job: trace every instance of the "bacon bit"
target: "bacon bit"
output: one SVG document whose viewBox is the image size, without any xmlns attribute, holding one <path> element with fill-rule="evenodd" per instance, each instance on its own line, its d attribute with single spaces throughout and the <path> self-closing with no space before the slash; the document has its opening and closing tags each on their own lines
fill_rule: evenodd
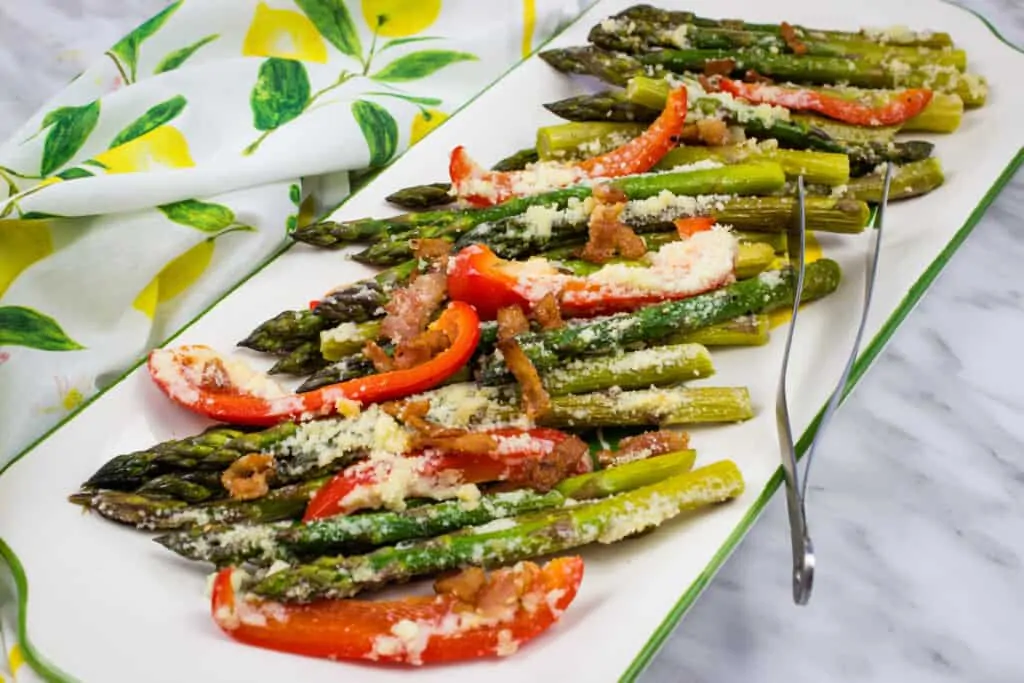
<svg viewBox="0 0 1024 683">
<path fill-rule="evenodd" d="M 589 238 L 581 253 L 581 259 L 594 263 L 605 263 L 617 254 L 628 259 L 636 259 L 642 257 L 647 251 L 645 242 L 631 228 L 620 221 L 619 217 L 625 206 L 625 202 L 618 202 L 613 204 L 599 203 L 594 207 L 589 219 Z"/>
<path fill-rule="evenodd" d="M 564 327 L 565 323 L 561 316 L 561 313 L 556 299 L 553 294 L 547 293 L 534 307 L 532 313 L 533 318 L 538 322 L 542 330 L 550 330 L 557 329 Z"/>
<path fill-rule="evenodd" d="M 578 472 L 580 463 L 583 458 L 589 458 L 589 449 L 586 443 L 577 437 L 572 436 L 557 443 L 552 451 L 544 456 L 528 462 L 526 466 L 522 477 L 509 483 L 513 488 L 527 486 L 541 492 L 547 492 L 567 477 Z"/>
<path fill-rule="evenodd" d="M 526 414 L 531 420 L 550 412 L 550 398 L 544 388 L 536 369 L 519 344 L 515 339 L 498 340 L 497 346 L 503 355 L 506 364 L 521 388 L 523 406 Z"/>
<path fill-rule="evenodd" d="M 710 146 L 723 146 L 728 144 L 729 140 L 729 133 L 728 128 L 725 122 L 717 119 L 702 119 L 696 122 L 698 136 L 703 143 Z"/>
<path fill-rule="evenodd" d="M 784 41 L 794 54 L 799 55 L 807 54 L 808 48 L 800 39 L 795 28 L 790 24 L 783 21 L 780 25 L 780 34 Z"/>
<path fill-rule="evenodd" d="M 276 470 L 276 464 L 274 459 L 271 455 L 258 453 L 250 453 L 235 460 L 221 475 L 221 483 L 228 492 L 232 499 L 241 501 L 257 499 L 267 494 L 269 490 L 268 477 L 273 475 Z"/>
<path fill-rule="evenodd" d="M 399 288 L 392 292 L 390 300 L 385 306 L 386 315 L 381 326 L 381 335 L 397 343 L 413 338 L 424 330 L 433 314 L 438 310 L 446 295 L 446 274 L 442 272 L 432 272 L 421 275 L 404 287 Z"/>
<path fill-rule="evenodd" d="M 700 143 L 697 126 L 694 124 L 687 124 L 683 129 L 679 137 L 680 143 L 685 144 Z"/>
<path fill-rule="evenodd" d="M 439 595 L 449 595 L 459 601 L 455 609 L 459 612 L 474 611 L 482 618 L 488 620 L 507 621 L 522 605 L 522 601 L 535 587 L 541 575 L 540 567 L 531 562 L 520 562 L 510 569 L 497 570 L 488 575 L 482 568 L 470 567 L 456 574 L 438 579 L 434 584 L 434 590 Z"/>
<path fill-rule="evenodd" d="M 666 430 L 656 430 L 621 439 L 617 451 L 603 450 L 598 452 L 597 457 L 603 467 L 612 467 L 656 456 L 687 449 L 689 445 L 689 434 Z"/>
<path fill-rule="evenodd" d="M 382 409 L 397 420 L 415 432 L 411 440 L 411 449 L 416 450 L 432 448 L 450 452 L 475 453 L 495 453 L 500 445 L 492 435 L 468 431 L 463 429 L 446 427 L 426 419 L 431 404 L 427 399 L 418 401 L 394 402 L 382 405 Z"/>
<path fill-rule="evenodd" d="M 529 331 L 530 328 L 528 319 L 519 306 L 508 306 L 498 310 L 497 314 L 498 336 L 499 340 L 504 340 L 511 339 L 518 335 Z"/>
<path fill-rule="evenodd" d="M 204 360 L 198 370 L 198 375 L 197 382 L 200 387 L 205 390 L 218 393 L 233 392 L 235 388 L 231 380 L 230 375 L 220 358 L 213 357 Z"/>
<path fill-rule="evenodd" d="M 746 71 L 744 78 L 744 82 L 755 83 L 771 84 L 775 81 L 768 77 L 760 74 L 755 70 L 751 69 Z"/>
<path fill-rule="evenodd" d="M 624 203 L 629 200 L 624 191 L 617 187 L 607 183 L 603 183 L 594 186 L 592 190 L 592 196 L 599 204 L 613 204 Z"/>
<path fill-rule="evenodd" d="M 446 331 L 438 329 L 424 331 L 412 339 L 401 342 L 395 349 L 394 354 L 393 369 L 402 370 L 412 368 L 427 362 L 435 356 L 451 346 L 452 338 Z"/>
<path fill-rule="evenodd" d="M 703 71 L 703 75 L 708 76 L 730 75 L 736 68 L 736 61 L 730 57 L 725 59 L 712 59 L 705 62 Z"/>
<path fill-rule="evenodd" d="M 377 372 L 382 373 L 391 371 L 394 367 L 392 359 L 383 348 L 373 341 L 368 341 L 364 346 L 362 352 L 365 357 L 370 360 Z"/>
<path fill-rule="evenodd" d="M 451 242 L 447 240 L 434 238 L 421 238 L 411 240 L 410 242 L 415 258 L 424 260 L 433 261 L 447 256 L 451 253 L 453 246 Z"/>
</svg>

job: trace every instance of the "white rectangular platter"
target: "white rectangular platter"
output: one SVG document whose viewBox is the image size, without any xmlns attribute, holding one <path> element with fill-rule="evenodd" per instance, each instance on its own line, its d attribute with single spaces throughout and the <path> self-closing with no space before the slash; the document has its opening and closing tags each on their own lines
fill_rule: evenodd
<svg viewBox="0 0 1024 683">
<path fill-rule="evenodd" d="M 585 549 L 586 572 L 580 595 L 556 627 L 509 659 L 416 670 L 354 665 L 282 654 L 241 645 L 224 636 L 210 618 L 204 569 L 179 560 L 138 532 L 116 526 L 67 503 L 66 496 L 111 456 L 200 431 L 206 424 L 169 403 L 138 368 L 7 469 L 0 478 L 0 551 L 21 583 L 24 634 L 29 657 L 49 678 L 97 683 L 233 683 L 238 681 L 379 682 L 416 680 L 421 682 L 554 680 L 603 681 L 634 678 L 748 528 L 778 486 L 774 402 L 783 335 L 776 333 L 767 347 L 713 351 L 718 372 L 705 384 L 749 386 L 759 416 L 745 424 L 692 430 L 700 464 L 726 457 L 738 462 L 748 490 L 733 503 L 668 524 L 654 534 L 612 546 Z M 848 29 L 895 24 L 946 31 L 968 52 L 971 70 L 988 77 L 991 93 L 986 107 L 968 113 L 956 135 L 932 138 L 946 172 L 946 184 L 929 196 L 893 205 L 888 213 L 880 269 L 858 377 L 908 312 L 1022 160 L 1024 92 L 1019 86 L 1024 56 L 1006 44 L 981 19 L 941 0 L 831 2 L 728 0 L 664 0 L 658 5 L 716 17 Z M 400 187 L 445 178 L 449 150 L 461 143 L 485 165 L 533 142 L 536 127 L 557 121 L 540 104 L 571 96 L 579 86 L 534 57 L 510 72 L 334 212 L 337 220 L 394 213 L 381 197 Z M 804 309 L 790 367 L 791 412 L 796 433 L 806 431 L 840 373 L 853 337 L 864 290 L 865 257 L 871 234 L 854 237 L 819 236 L 825 255 L 841 263 L 845 279 L 833 297 Z M 276 259 L 187 328 L 173 343 L 204 343 L 227 351 L 259 321 L 371 272 L 335 253 L 295 247 Z M 593 23 L 636 2 L 604 0 L 570 26 L 547 47 L 583 44 Z"/>
</svg>

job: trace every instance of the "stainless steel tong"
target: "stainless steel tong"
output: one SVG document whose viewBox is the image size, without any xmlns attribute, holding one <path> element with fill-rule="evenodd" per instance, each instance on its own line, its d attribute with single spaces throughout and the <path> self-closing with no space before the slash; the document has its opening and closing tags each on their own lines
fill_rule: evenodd
<svg viewBox="0 0 1024 683">
<path fill-rule="evenodd" d="M 791 321 L 788 329 L 777 392 L 776 415 L 778 435 L 786 486 L 787 504 L 791 536 L 793 568 L 792 581 L 794 602 L 799 605 L 806 605 L 812 592 L 815 562 L 814 548 L 808 530 L 805 505 L 808 473 L 818 442 L 844 395 L 849 376 L 857 358 L 868 315 L 877 272 L 885 211 L 888 201 L 893 169 L 891 162 L 886 169 L 881 197 L 876 216 L 874 245 L 868 256 L 868 269 L 866 274 L 864 304 L 854 343 L 843 372 L 819 421 L 805 456 L 806 465 L 802 478 L 799 472 L 788 407 L 786 380 L 790 354 L 804 282 L 805 268 L 806 211 L 804 182 L 802 176 L 798 178 L 798 204 L 797 217 L 790 225 L 787 236 L 787 252 L 790 265 L 796 270 L 795 293 Z"/>
</svg>

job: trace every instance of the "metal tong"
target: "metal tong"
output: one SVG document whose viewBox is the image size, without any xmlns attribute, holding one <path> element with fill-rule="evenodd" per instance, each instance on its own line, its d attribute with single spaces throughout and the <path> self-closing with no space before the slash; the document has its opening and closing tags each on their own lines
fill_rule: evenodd
<svg viewBox="0 0 1024 683">
<path fill-rule="evenodd" d="M 869 311 L 878 265 L 885 210 L 887 205 L 893 170 L 890 162 L 886 169 L 882 194 L 875 220 L 875 238 L 872 251 L 868 255 L 868 269 L 865 281 L 864 305 L 854 343 L 843 372 L 820 419 L 812 440 L 807 450 L 804 474 L 800 476 L 788 408 L 786 381 L 790 353 L 803 290 L 805 270 L 806 202 L 803 176 L 798 177 L 798 205 L 797 218 L 789 226 L 787 237 L 787 252 L 790 265 L 796 270 L 795 293 L 791 319 L 786 339 L 777 393 L 776 416 L 778 435 L 786 486 L 786 495 L 791 537 L 793 566 L 792 581 L 794 602 L 799 605 L 807 605 L 812 591 L 815 562 L 814 548 L 808 530 L 805 505 L 808 473 L 818 442 L 844 395 L 849 376 L 857 358 Z"/>
</svg>

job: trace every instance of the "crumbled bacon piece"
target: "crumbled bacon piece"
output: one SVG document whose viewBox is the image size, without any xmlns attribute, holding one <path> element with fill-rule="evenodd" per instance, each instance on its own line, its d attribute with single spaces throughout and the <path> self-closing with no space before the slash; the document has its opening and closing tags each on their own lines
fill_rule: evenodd
<svg viewBox="0 0 1024 683">
<path fill-rule="evenodd" d="M 497 440 L 492 435 L 443 426 L 426 419 L 431 404 L 426 399 L 416 401 L 393 402 L 382 405 L 383 410 L 415 432 L 411 440 L 411 446 L 413 450 L 432 448 L 451 452 L 474 453 L 489 453 L 496 452 L 499 445 Z"/>
<path fill-rule="evenodd" d="M 380 345 L 373 341 L 368 341 L 364 346 L 362 352 L 365 357 L 371 362 L 378 373 L 388 372 L 394 369 L 393 360 Z"/>
<path fill-rule="evenodd" d="M 716 119 L 701 119 L 696 122 L 698 136 L 703 143 L 710 146 L 722 146 L 729 144 L 729 133 L 727 124 L 724 121 Z"/>
<path fill-rule="evenodd" d="M 603 183 L 594 186 L 592 190 L 592 196 L 598 203 L 605 204 L 619 204 L 628 201 L 628 198 L 624 191 L 613 185 L 607 183 Z"/>
<path fill-rule="evenodd" d="M 598 452 L 597 457 L 603 467 L 612 467 L 647 458 L 687 449 L 689 445 L 689 434 L 667 430 L 658 430 L 643 433 L 635 436 L 627 437 L 621 440 L 616 450 L 603 450 Z"/>
<path fill-rule="evenodd" d="M 272 476 L 276 469 L 276 464 L 274 459 L 271 455 L 259 453 L 250 453 L 235 460 L 221 475 L 221 483 L 228 492 L 231 498 L 235 500 L 250 500 L 262 497 L 267 494 L 269 490 L 268 477 Z"/>
<path fill-rule="evenodd" d="M 544 414 L 550 409 L 550 399 L 542 384 L 538 372 L 517 341 L 515 336 L 530 329 L 527 317 L 518 306 L 511 306 L 497 310 L 498 334 L 497 348 L 502 354 L 509 369 L 520 385 L 526 415 L 532 419 Z"/>
<path fill-rule="evenodd" d="M 736 68 L 736 61 L 730 57 L 723 59 L 713 59 L 705 61 L 703 72 L 704 76 L 729 76 Z"/>
<path fill-rule="evenodd" d="M 571 436 L 566 439 L 557 443 L 551 452 L 542 457 L 528 461 L 524 470 L 523 477 L 517 480 L 520 485 L 529 487 L 542 492 L 550 490 L 567 477 L 578 473 L 584 458 L 589 458 L 589 449 L 586 443 L 577 437 Z"/>
<path fill-rule="evenodd" d="M 415 258 L 430 261 L 434 261 L 443 257 L 447 257 L 451 252 L 453 246 L 451 242 L 447 240 L 434 238 L 421 238 L 411 240 L 410 244 L 412 248 Z"/>
<path fill-rule="evenodd" d="M 529 320 L 520 307 L 516 306 L 508 306 L 498 310 L 497 314 L 498 336 L 499 340 L 511 339 L 518 335 L 529 331 Z"/>
<path fill-rule="evenodd" d="M 446 295 L 446 274 L 442 272 L 432 272 L 418 276 L 406 286 L 392 291 L 390 300 L 385 306 L 386 315 L 381 326 L 381 335 L 397 343 L 413 338 L 424 330 L 429 320 L 444 300 Z"/>
<path fill-rule="evenodd" d="M 532 311 L 532 316 L 539 324 L 542 330 L 551 330 L 560 328 L 565 325 L 556 299 L 553 294 L 547 292 L 535 305 Z"/>
<path fill-rule="evenodd" d="M 394 352 L 393 367 L 396 370 L 408 369 L 425 363 L 450 346 L 452 341 L 449 335 L 446 331 L 438 329 L 431 329 L 423 332 L 408 340 L 404 341 L 397 345 Z"/>
<path fill-rule="evenodd" d="M 230 375 L 220 358 L 213 357 L 204 360 L 201 365 L 198 375 L 198 383 L 201 388 L 211 392 L 222 393 L 230 391 L 235 388 L 231 380 Z"/>
<path fill-rule="evenodd" d="M 780 35 L 795 55 L 803 55 L 807 53 L 808 48 L 800 39 L 795 28 L 790 24 L 786 22 L 782 22 L 780 26 Z"/>
<path fill-rule="evenodd" d="M 520 562 L 512 567 L 495 570 L 488 575 L 483 569 L 472 567 L 434 581 L 434 589 L 437 594 L 451 596 L 458 601 L 454 609 L 458 612 L 474 612 L 484 619 L 502 622 L 511 619 L 521 608 L 525 607 L 528 596 L 534 598 L 541 572 L 540 567 L 532 562 Z"/>
<path fill-rule="evenodd" d="M 746 71 L 744 78 L 744 81 L 750 83 L 755 83 L 772 84 L 773 80 L 766 76 L 760 74 L 755 70 L 751 69 Z"/>
<path fill-rule="evenodd" d="M 581 253 L 581 259 L 594 263 L 605 263 L 617 254 L 628 259 L 641 258 L 646 252 L 646 244 L 630 227 L 618 220 L 625 206 L 622 201 L 614 204 L 598 203 L 594 208 L 588 221 L 589 238 Z"/>
<path fill-rule="evenodd" d="M 488 581 L 485 571 L 478 567 L 470 567 L 458 573 L 439 578 L 434 583 L 434 590 L 439 595 L 450 595 L 462 602 L 469 603 L 475 603 L 478 595 Z"/>
</svg>

